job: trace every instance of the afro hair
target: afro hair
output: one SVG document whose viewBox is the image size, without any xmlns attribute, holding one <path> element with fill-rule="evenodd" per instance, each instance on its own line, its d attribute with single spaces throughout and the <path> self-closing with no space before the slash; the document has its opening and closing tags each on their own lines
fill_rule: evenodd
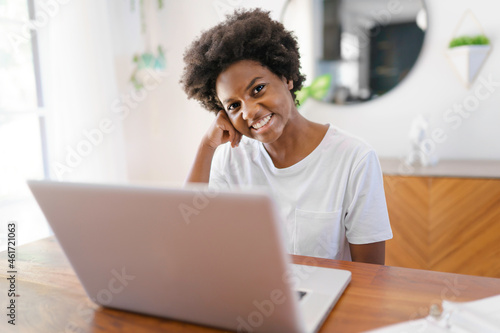
<svg viewBox="0 0 500 333">
<path fill-rule="evenodd" d="M 298 44 L 294 35 L 285 29 L 282 24 L 271 19 L 268 12 L 257 9 L 236 11 L 227 17 L 225 21 L 202 33 L 200 37 L 191 44 L 184 54 L 185 67 L 181 82 L 188 97 L 198 100 L 202 106 L 208 110 L 216 113 L 223 108 L 216 94 L 216 81 L 219 74 L 232 64 L 241 60 L 252 60 L 260 63 L 276 75 L 293 81 L 293 87 L 290 91 L 295 102 L 295 92 L 301 89 L 305 76 L 300 74 L 300 57 L 298 49 Z"/>
</svg>

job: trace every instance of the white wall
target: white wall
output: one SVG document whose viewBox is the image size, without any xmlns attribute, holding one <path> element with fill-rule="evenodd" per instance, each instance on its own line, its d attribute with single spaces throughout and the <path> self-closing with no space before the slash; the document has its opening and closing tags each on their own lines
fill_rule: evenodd
<svg viewBox="0 0 500 333">
<path fill-rule="evenodd" d="M 412 120 L 420 113 L 429 117 L 432 129 L 442 129 L 447 139 L 435 145 L 435 151 L 440 159 L 489 159 L 500 160 L 500 84 L 489 97 L 481 101 L 466 119 L 453 112 L 452 117 L 462 119 L 461 123 L 444 119 L 445 113 L 456 104 L 473 103 L 477 88 L 481 97 L 489 92 L 484 87 L 480 88 L 481 81 L 477 80 L 470 89 L 465 88 L 455 72 L 446 56 L 446 48 L 462 15 L 470 9 L 479 20 L 494 47 L 479 75 L 486 79 L 490 77 L 496 82 L 500 83 L 500 63 L 495 61 L 499 56 L 500 50 L 496 46 L 500 41 L 500 22 L 495 15 L 500 9 L 500 3 L 485 1 L 449 0 L 431 1 L 427 0 L 426 5 L 429 12 L 429 26 L 419 60 L 406 79 L 396 88 L 378 100 L 355 106 L 337 106 L 311 101 L 304 106 L 304 112 L 309 118 L 323 122 L 330 122 L 355 134 L 362 137 L 374 146 L 380 156 L 401 158 L 409 152 L 408 134 Z"/>
<path fill-rule="evenodd" d="M 201 32 L 216 24 L 224 18 L 222 11 L 242 7 L 262 7 L 273 11 L 273 15 L 277 20 L 283 1 L 241 0 L 194 0 L 172 1 L 167 0 L 164 7 L 159 13 L 161 27 L 160 42 L 166 46 L 167 70 L 168 74 L 159 88 L 149 92 L 147 97 L 130 114 L 124 121 L 127 155 L 127 166 L 129 181 L 145 183 L 151 182 L 182 183 L 187 175 L 200 140 L 215 116 L 203 109 L 194 100 L 188 100 L 179 83 L 184 65 L 182 58 L 185 49 Z M 127 34 L 126 38 L 120 42 L 116 42 L 115 49 L 120 86 L 120 91 L 127 91 L 128 77 L 132 69 L 131 62 L 133 50 L 123 45 L 131 43 L 138 45 L 137 36 Z M 123 17 L 129 15 L 126 8 L 112 19 L 127 33 L 126 23 L 135 22 L 133 17 L 129 17 L 123 21 Z M 118 12 L 124 4 L 115 4 L 115 8 Z"/>
<path fill-rule="evenodd" d="M 500 86 L 487 99 L 481 100 L 476 110 L 456 128 L 452 126 L 457 124 L 443 120 L 444 113 L 455 104 L 470 100 L 469 94 L 473 96 L 478 82 L 470 89 L 466 89 L 455 73 L 445 55 L 447 45 L 459 20 L 467 9 L 471 9 L 481 23 L 493 46 L 490 56 L 479 74 L 484 78 L 492 77 L 495 82 L 500 82 L 500 63 L 496 62 L 500 52 L 496 45 L 500 43 L 500 22 L 497 18 L 500 7 L 500 3 L 484 0 L 447 0 L 429 1 L 425 2 L 429 11 L 429 26 L 421 55 L 414 69 L 397 88 L 378 100 L 360 105 L 345 107 L 324 104 L 313 101 L 306 103 L 303 110 L 310 118 L 323 122 L 329 122 L 363 138 L 373 146 L 381 157 L 403 157 L 409 150 L 408 133 L 412 119 L 421 113 L 430 117 L 432 127 L 442 129 L 447 137 L 446 142 L 436 144 L 436 152 L 441 159 L 491 159 L 500 160 Z M 188 101 L 178 82 L 183 68 L 182 55 L 186 47 L 199 33 L 220 21 L 215 5 L 220 8 L 243 4 L 247 7 L 261 6 L 272 11 L 276 19 L 284 1 L 195 0 L 167 1 L 165 7 L 160 13 L 161 41 L 167 48 L 167 66 L 169 74 L 159 88 L 151 92 L 147 98 L 125 121 L 128 172 L 131 181 L 181 183 L 187 174 L 200 139 L 213 119 L 213 115 L 202 109 L 195 101 Z M 116 59 L 123 59 L 117 65 L 122 71 L 122 85 L 126 80 L 129 55 L 125 50 Z M 307 32 L 296 31 L 305 50 L 311 46 Z M 308 13 L 296 12 L 288 15 L 309 20 Z M 311 60 L 305 55 L 304 69 L 311 69 Z"/>
</svg>

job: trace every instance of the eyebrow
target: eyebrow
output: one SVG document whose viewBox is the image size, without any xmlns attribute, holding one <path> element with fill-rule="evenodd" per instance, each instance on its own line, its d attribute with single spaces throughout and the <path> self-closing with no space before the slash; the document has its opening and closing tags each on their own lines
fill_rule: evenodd
<svg viewBox="0 0 500 333">
<path fill-rule="evenodd" d="M 263 78 L 261 77 L 256 77 L 252 79 L 245 89 L 245 91 L 246 91 L 252 87 L 255 83 L 258 80 Z M 223 104 L 225 105 L 229 102 L 232 101 L 232 98 L 229 98 L 225 100 Z"/>
<path fill-rule="evenodd" d="M 251 88 L 258 79 L 262 79 L 262 77 L 254 77 L 256 78 L 252 79 L 245 89 L 245 91 Z"/>
</svg>

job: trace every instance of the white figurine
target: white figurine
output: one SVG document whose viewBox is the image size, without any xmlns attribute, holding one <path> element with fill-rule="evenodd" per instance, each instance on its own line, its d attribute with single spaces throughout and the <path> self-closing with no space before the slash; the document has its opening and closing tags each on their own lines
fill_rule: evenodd
<svg viewBox="0 0 500 333">
<path fill-rule="evenodd" d="M 409 134 L 411 145 L 411 150 L 406 160 L 406 163 L 413 166 L 431 166 L 437 164 L 437 158 L 434 151 L 429 151 L 429 145 L 425 144 L 427 139 L 429 139 L 430 125 L 428 119 L 421 114 L 419 114 L 412 122 Z"/>
</svg>

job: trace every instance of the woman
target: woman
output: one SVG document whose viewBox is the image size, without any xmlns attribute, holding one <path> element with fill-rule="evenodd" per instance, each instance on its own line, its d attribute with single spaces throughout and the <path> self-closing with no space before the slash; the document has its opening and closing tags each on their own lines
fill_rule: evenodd
<svg viewBox="0 0 500 333">
<path fill-rule="evenodd" d="M 301 89 L 305 77 L 299 73 L 300 63 L 297 43 L 293 35 L 278 22 L 272 20 L 267 12 L 256 10 L 235 12 L 224 22 L 203 33 L 186 51 L 184 58 L 186 64 L 182 81 L 188 97 L 197 99 L 203 107 L 217 114 L 216 118 L 203 138 L 187 182 L 205 182 L 216 188 L 228 188 L 244 186 L 266 186 L 277 202 L 284 217 L 288 251 L 293 254 L 385 264 L 385 240 L 392 238 L 385 200 L 381 171 L 375 152 L 362 141 L 328 124 L 318 124 L 305 119 L 297 110 L 294 93 Z"/>
</svg>

